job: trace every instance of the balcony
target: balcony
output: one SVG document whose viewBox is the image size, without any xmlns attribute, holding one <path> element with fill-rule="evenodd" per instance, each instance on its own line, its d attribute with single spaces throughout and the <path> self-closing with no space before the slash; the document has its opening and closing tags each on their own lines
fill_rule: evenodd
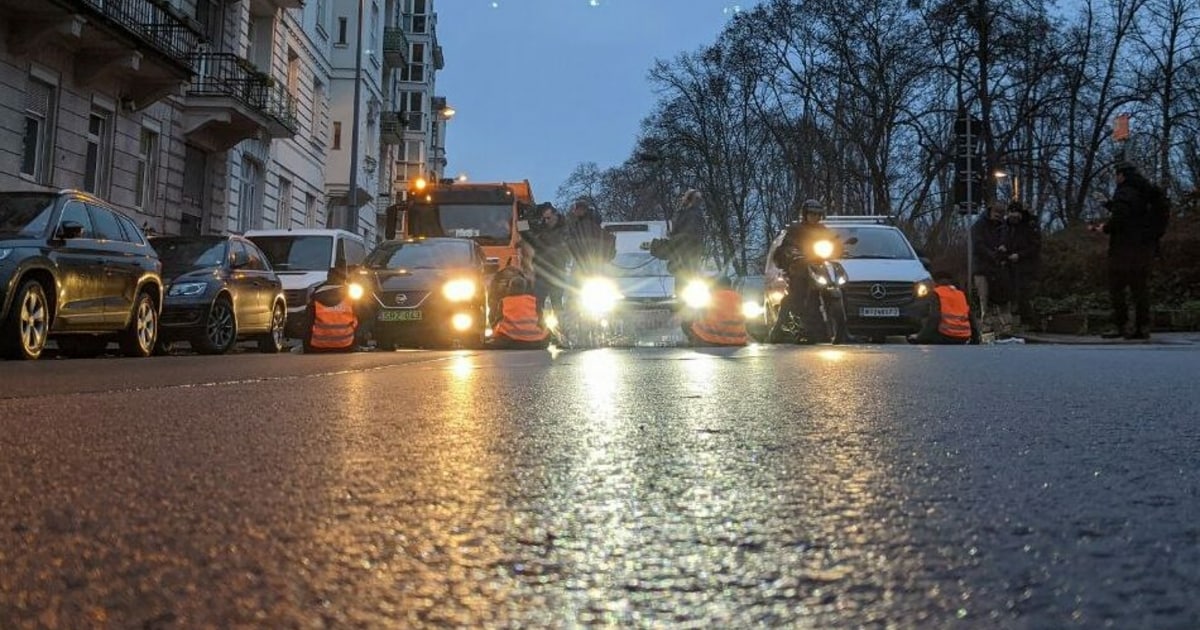
<svg viewBox="0 0 1200 630">
<path fill-rule="evenodd" d="M 398 145 L 402 143 L 404 130 L 407 123 L 407 115 L 403 112 L 394 111 L 390 112 L 382 112 L 380 116 L 380 138 L 382 143 L 386 145 Z"/>
<path fill-rule="evenodd" d="M 384 32 L 383 49 L 384 62 L 389 67 L 396 68 L 404 66 L 407 62 L 409 54 L 409 42 L 407 36 L 402 28 L 396 27 L 387 27 Z"/>
<path fill-rule="evenodd" d="M 245 59 L 231 53 L 200 53 L 192 56 L 197 73 L 186 94 L 184 117 L 184 132 L 191 141 L 213 151 L 224 151 L 249 138 L 291 138 L 298 130 L 294 98 L 270 77 L 258 71 Z"/>
<path fill-rule="evenodd" d="M 158 0 L 0 0 L 0 22 L 7 22 L 9 34 L 7 45 L 10 52 L 20 55 L 37 56 L 42 49 L 63 48 L 74 54 L 74 79 L 84 88 L 116 85 L 120 96 L 127 106 L 140 109 L 178 90 L 194 73 L 188 56 L 200 43 L 201 35 L 192 20 Z"/>
<path fill-rule="evenodd" d="M 442 46 L 436 44 L 433 48 L 433 62 L 435 70 L 440 70 L 444 69 L 444 59 Z"/>
<path fill-rule="evenodd" d="M 250 0 L 250 10 L 252 15 L 267 16 L 274 15 L 277 10 L 284 9 L 296 9 L 303 8 L 304 4 L 303 0 Z"/>
</svg>

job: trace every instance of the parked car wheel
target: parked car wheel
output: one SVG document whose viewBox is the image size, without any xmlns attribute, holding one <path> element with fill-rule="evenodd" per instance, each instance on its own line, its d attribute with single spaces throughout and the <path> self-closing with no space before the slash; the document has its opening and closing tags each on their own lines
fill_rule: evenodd
<svg viewBox="0 0 1200 630">
<path fill-rule="evenodd" d="M 73 358 L 94 358 L 104 353 L 109 343 L 110 339 L 106 337 L 90 336 L 70 336 L 57 339 L 58 348 L 65 356 Z"/>
<path fill-rule="evenodd" d="M 216 299 L 210 307 L 205 323 L 204 331 L 197 335 L 194 344 L 196 350 L 203 354 L 224 354 L 230 351 L 237 341 L 237 323 L 232 303 L 227 296 L 222 295 Z"/>
<path fill-rule="evenodd" d="M 258 338 L 258 348 L 261 353 L 279 353 L 284 349 L 285 341 L 286 307 L 280 303 L 276 303 L 272 313 L 270 328 L 269 332 Z"/>
<path fill-rule="evenodd" d="M 15 295 L 9 314 L 0 331 L 0 345 L 8 358 L 30 360 L 38 359 L 45 347 L 51 322 L 50 306 L 45 294 L 45 290 L 39 282 L 31 279 L 23 282 Z"/>
<path fill-rule="evenodd" d="M 158 310 L 149 294 L 145 292 L 140 292 L 135 301 L 132 318 L 128 326 L 119 336 L 119 343 L 122 353 L 129 357 L 147 357 L 152 354 L 157 340 L 158 328 Z"/>
</svg>

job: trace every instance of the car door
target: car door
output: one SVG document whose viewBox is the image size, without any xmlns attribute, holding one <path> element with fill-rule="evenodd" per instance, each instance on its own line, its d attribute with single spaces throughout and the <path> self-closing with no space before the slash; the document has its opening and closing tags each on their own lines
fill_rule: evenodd
<svg viewBox="0 0 1200 630">
<path fill-rule="evenodd" d="M 241 242 L 250 254 L 252 261 L 261 261 L 256 266 L 261 267 L 261 277 L 263 282 L 262 299 L 266 319 L 265 324 L 269 326 L 276 298 L 280 296 L 283 291 L 282 282 L 271 266 L 268 258 L 252 241 L 246 240 Z"/>
<path fill-rule="evenodd" d="M 230 257 L 229 289 L 233 297 L 234 307 L 239 329 L 246 331 L 253 331 L 262 328 L 262 309 L 260 301 L 260 280 L 252 268 L 252 259 L 249 250 L 241 240 L 233 239 L 229 243 Z"/>
<path fill-rule="evenodd" d="M 132 311 L 137 284 L 142 272 L 140 262 L 127 242 L 117 217 L 108 209 L 88 202 L 87 206 L 96 238 L 96 245 L 104 260 L 104 273 L 102 295 L 106 324 L 119 325 L 127 321 Z"/>
<path fill-rule="evenodd" d="M 106 257 L 103 251 L 98 248 L 91 219 L 85 203 L 77 199 L 68 199 L 64 204 L 50 243 L 50 257 L 58 269 L 59 297 L 56 330 L 70 331 L 103 329 L 105 320 L 104 301 L 106 282 L 105 273 Z M 64 226 L 69 224 L 80 226 L 81 230 L 77 237 L 62 239 Z"/>
<path fill-rule="evenodd" d="M 263 253 L 250 242 L 238 241 L 247 253 L 248 261 L 246 271 L 254 296 L 253 325 L 256 330 L 264 330 L 269 326 L 271 313 L 272 301 L 277 285 L 272 282 L 274 275 Z"/>
</svg>

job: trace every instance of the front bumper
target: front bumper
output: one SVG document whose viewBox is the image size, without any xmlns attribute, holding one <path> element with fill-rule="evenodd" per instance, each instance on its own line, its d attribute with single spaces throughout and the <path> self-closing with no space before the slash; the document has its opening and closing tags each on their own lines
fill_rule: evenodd
<svg viewBox="0 0 1200 630">
<path fill-rule="evenodd" d="M 200 297 L 167 297 L 164 301 L 159 320 L 160 328 L 159 336 L 166 341 L 173 341 L 204 332 L 212 299 L 202 296 Z"/>
<path fill-rule="evenodd" d="M 885 307 L 879 307 L 876 301 L 845 297 L 844 301 L 847 317 L 847 327 L 851 335 L 862 336 L 889 336 L 914 334 L 921 329 L 924 317 L 928 313 L 929 303 L 927 298 L 917 299 L 912 297 L 905 303 L 898 303 Z M 879 314 L 878 308 L 894 308 L 898 314 L 885 316 Z"/>
<path fill-rule="evenodd" d="M 373 338 L 384 343 L 397 343 L 406 345 L 430 341 L 436 343 L 456 342 L 469 343 L 482 340 L 487 325 L 482 304 L 456 304 L 436 302 L 426 302 L 420 306 L 412 308 L 386 308 L 376 304 L 364 304 L 359 317 L 370 329 Z M 456 330 L 451 321 L 458 315 L 468 315 L 471 319 L 471 325 L 463 330 Z"/>
</svg>

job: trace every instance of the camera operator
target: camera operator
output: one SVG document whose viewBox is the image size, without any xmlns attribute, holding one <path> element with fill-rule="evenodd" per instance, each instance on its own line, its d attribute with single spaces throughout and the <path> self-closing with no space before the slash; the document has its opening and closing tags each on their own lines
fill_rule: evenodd
<svg viewBox="0 0 1200 630">
<path fill-rule="evenodd" d="M 530 221 L 529 244 L 533 251 L 534 293 L 537 300 L 537 308 L 540 317 L 546 299 L 550 298 L 553 309 L 562 311 L 564 290 L 567 285 L 566 270 L 571 257 L 571 253 L 567 243 L 564 219 L 550 202 L 537 205 L 537 216 Z"/>
</svg>

